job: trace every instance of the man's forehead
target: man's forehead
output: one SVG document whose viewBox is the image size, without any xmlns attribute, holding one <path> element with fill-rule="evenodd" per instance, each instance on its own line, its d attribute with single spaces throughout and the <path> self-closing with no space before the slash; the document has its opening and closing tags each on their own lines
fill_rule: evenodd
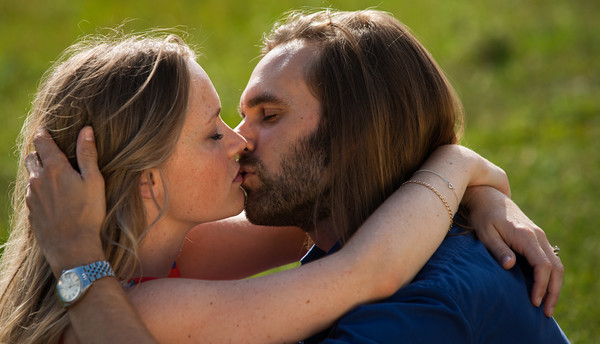
<svg viewBox="0 0 600 344">
<path fill-rule="evenodd" d="M 302 88 L 306 87 L 306 67 L 315 55 L 315 48 L 300 41 L 293 41 L 276 47 L 264 56 L 259 62 L 255 68 L 245 89 L 240 100 L 240 105 L 251 107 L 267 102 L 272 104 L 287 105 L 286 90 L 296 88 Z"/>
<path fill-rule="evenodd" d="M 257 66 L 257 70 L 262 65 L 267 65 L 271 68 L 282 69 L 288 68 L 289 66 L 294 67 L 305 64 L 307 58 L 309 58 L 315 54 L 317 50 L 313 45 L 308 44 L 302 40 L 294 40 L 276 46 L 265 55 L 259 62 Z"/>
<path fill-rule="evenodd" d="M 259 61 L 252 74 L 249 84 L 270 83 L 276 82 L 280 80 L 288 81 L 302 76 L 304 62 L 302 58 L 303 57 L 298 51 L 286 49 L 278 49 L 278 47 L 270 52 Z"/>
</svg>

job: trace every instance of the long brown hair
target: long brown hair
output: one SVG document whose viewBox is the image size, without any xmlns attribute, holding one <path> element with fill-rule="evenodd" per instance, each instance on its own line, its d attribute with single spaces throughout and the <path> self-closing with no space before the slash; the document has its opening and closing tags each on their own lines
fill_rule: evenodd
<svg viewBox="0 0 600 344">
<path fill-rule="evenodd" d="M 264 55 L 277 46 L 297 39 L 318 47 L 318 55 L 307 70 L 307 82 L 322 105 L 323 120 L 331 139 L 330 162 L 331 172 L 329 206 L 336 235 L 343 241 L 350 237 L 375 209 L 405 181 L 410 177 L 436 147 L 458 142 L 462 121 L 462 106 L 452 87 L 432 57 L 403 24 L 387 13 L 373 10 L 342 12 L 324 10 L 314 13 L 292 13 L 265 37 L 263 49 Z"/>
<path fill-rule="evenodd" d="M 140 180 L 147 169 L 157 167 L 166 160 L 173 150 L 184 123 L 190 84 L 188 62 L 196 56 L 176 35 L 156 34 L 150 35 L 138 35 L 102 37 L 88 37 L 67 49 L 59 61 L 45 75 L 19 137 L 20 162 L 13 199 L 15 212 L 12 221 L 11 232 L 2 257 L 0 275 L 0 343 L 57 343 L 69 321 L 66 312 L 60 305 L 54 291 L 56 280 L 36 242 L 27 220 L 28 211 L 25 202 L 27 174 L 24 167 L 24 157 L 33 150 L 33 137 L 37 128 L 45 127 L 76 169 L 75 145 L 78 132 L 86 125 L 93 126 L 96 137 L 99 168 L 105 180 L 107 215 L 101 230 L 104 251 L 116 274 L 125 280 L 130 278 L 137 263 L 138 244 L 147 230 L 146 216 L 139 190 Z"/>
</svg>

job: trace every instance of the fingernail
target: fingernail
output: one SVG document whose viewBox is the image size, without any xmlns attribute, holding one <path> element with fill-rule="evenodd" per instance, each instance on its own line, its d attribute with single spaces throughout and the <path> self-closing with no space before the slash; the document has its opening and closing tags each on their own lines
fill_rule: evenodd
<svg viewBox="0 0 600 344">
<path fill-rule="evenodd" d="M 554 311 L 554 307 L 552 307 L 547 315 L 547 317 L 552 317 Z"/>
<path fill-rule="evenodd" d="M 542 297 L 538 297 L 536 300 L 536 307 L 539 307 L 541 305 L 542 301 Z"/>
<path fill-rule="evenodd" d="M 508 263 L 511 259 L 511 256 L 507 256 L 509 255 L 505 256 L 502 259 L 502 265 L 504 265 Z"/>
<path fill-rule="evenodd" d="M 94 140 L 93 131 L 91 128 L 86 128 L 84 132 L 84 140 L 90 142 L 92 142 Z"/>
</svg>

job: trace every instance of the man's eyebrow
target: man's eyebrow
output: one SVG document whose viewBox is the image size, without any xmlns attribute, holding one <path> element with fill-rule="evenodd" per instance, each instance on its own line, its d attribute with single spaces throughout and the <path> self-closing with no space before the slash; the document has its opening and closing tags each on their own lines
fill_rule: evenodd
<svg viewBox="0 0 600 344">
<path fill-rule="evenodd" d="M 264 92 L 258 95 L 249 99 L 246 103 L 246 107 L 251 108 L 260 105 L 264 104 L 268 104 L 282 106 L 286 106 L 289 104 L 285 100 L 271 93 Z"/>
<path fill-rule="evenodd" d="M 265 92 L 260 94 L 249 99 L 245 104 L 245 108 L 252 108 L 257 106 L 266 104 L 286 107 L 288 106 L 288 102 L 281 98 L 271 93 Z M 238 107 L 238 112 L 242 118 L 246 116 L 245 115 L 240 104 Z"/>
</svg>

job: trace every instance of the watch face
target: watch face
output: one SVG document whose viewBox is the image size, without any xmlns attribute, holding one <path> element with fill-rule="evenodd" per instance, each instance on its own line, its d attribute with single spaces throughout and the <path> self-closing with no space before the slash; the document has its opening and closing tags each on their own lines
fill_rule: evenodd
<svg viewBox="0 0 600 344">
<path fill-rule="evenodd" d="M 70 302 L 76 299 L 79 295 L 81 291 L 81 281 L 79 277 L 76 273 L 72 271 L 68 271 L 61 276 L 58 282 L 57 286 L 57 290 L 60 296 L 64 302 Z"/>
</svg>

